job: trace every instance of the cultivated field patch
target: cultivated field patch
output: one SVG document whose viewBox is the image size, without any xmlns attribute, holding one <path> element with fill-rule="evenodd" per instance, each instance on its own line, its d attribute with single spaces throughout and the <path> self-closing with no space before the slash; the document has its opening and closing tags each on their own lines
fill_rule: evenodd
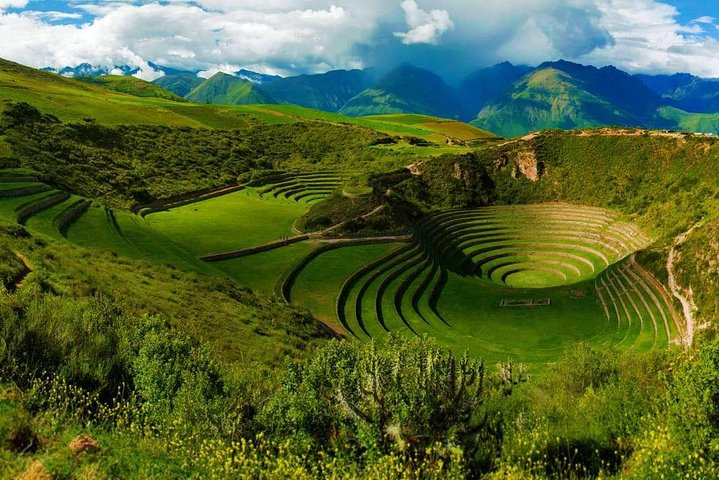
<svg viewBox="0 0 719 480">
<path fill-rule="evenodd" d="M 147 224 L 158 232 L 190 253 L 196 256 L 251 247 L 293 236 L 292 226 L 296 219 L 303 215 L 309 207 L 305 204 L 285 199 L 264 196 L 256 188 L 248 188 L 230 194 L 150 214 L 145 217 Z"/>
<path fill-rule="evenodd" d="M 294 239 L 293 224 L 316 202 L 343 187 L 349 174 L 332 172 L 276 175 L 239 190 L 229 189 L 185 205 L 182 200 L 145 215 L 113 210 L 43 184 L 30 172 L 0 171 L 0 216 L 47 236 L 132 257 L 162 262 L 177 268 L 233 278 L 237 283 L 311 309 L 322 321 L 351 338 L 365 340 L 395 333 L 408 336 L 429 335 L 458 352 L 466 350 L 493 363 L 515 357 L 543 369 L 576 341 L 636 350 L 647 350 L 681 342 L 685 332 L 667 289 L 635 261 L 633 254 L 651 244 L 653 240 L 615 212 L 599 208 L 556 203 L 446 210 L 424 217 L 414 226 L 412 236 L 368 239 L 322 239 L 316 234 Z M 242 252 L 209 262 L 201 259 L 211 253 Z"/>
<path fill-rule="evenodd" d="M 363 252 L 351 246 L 299 263 L 302 268 L 290 296 L 293 302 L 307 305 L 326 317 L 332 303 L 336 320 L 349 336 L 365 340 L 393 332 L 405 335 L 430 335 L 458 351 L 467 350 L 494 362 L 518 357 L 541 367 L 555 360 L 568 346 L 578 341 L 644 351 L 678 342 L 681 334 L 672 305 L 658 281 L 634 262 L 633 253 L 651 244 L 651 239 L 614 212 L 598 208 L 560 204 L 546 204 L 444 211 L 426 218 L 416 226 L 412 241 L 366 257 L 364 263 L 355 261 Z M 350 266 L 352 257 L 357 267 L 352 272 L 336 265 Z M 332 288 L 316 288 L 323 278 Z M 333 274 L 323 277 L 324 270 Z"/>
</svg>

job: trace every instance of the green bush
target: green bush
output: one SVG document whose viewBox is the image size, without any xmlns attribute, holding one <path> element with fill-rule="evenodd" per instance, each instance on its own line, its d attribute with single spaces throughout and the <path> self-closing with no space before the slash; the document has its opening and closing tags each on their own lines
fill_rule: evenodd
<svg viewBox="0 0 719 480">
<path fill-rule="evenodd" d="M 183 425 L 204 431 L 207 436 L 211 430 L 219 434 L 219 428 L 216 423 L 221 419 L 222 404 L 226 399 L 225 387 L 219 365 L 209 351 L 191 338 L 173 333 L 157 318 L 147 317 L 142 320 L 133 337 L 133 344 L 137 350 L 132 360 L 133 381 L 144 413 L 151 424 L 170 424 L 177 420 Z"/>
<path fill-rule="evenodd" d="M 0 364 L 4 374 L 20 380 L 42 373 L 54 375 L 71 383 L 99 392 L 108 398 L 114 396 L 121 386 L 130 382 L 126 346 L 126 330 L 130 321 L 106 298 L 90 298 L 76 301 L 47 295 L 29 300 L 26 308 L 18 309 L 11 298 L 5 296 L 0 307 Z"/>
<path fill-rule="evenodd" d="M 484 365 L 465 356 L 459 358 L 438 348 L 432 341 L 419 339 L 407 340 L 391 337 L 386 344 L 335 342 L 320 350 L 307 366 L 291 368 L 285 378 L 282 389 L 261 413 L 261 421 L 271 433 L 279 438 L 307 438 L 319 445 L 329 445 L 349 455 L 354 448 L 359 456 L 365 452 L 408 451 L 420 456 L 433 444 L 451 445 L 455 444 L 471 448 L 491 431 L 482 409 L 486 394 Z"/>
</svg>

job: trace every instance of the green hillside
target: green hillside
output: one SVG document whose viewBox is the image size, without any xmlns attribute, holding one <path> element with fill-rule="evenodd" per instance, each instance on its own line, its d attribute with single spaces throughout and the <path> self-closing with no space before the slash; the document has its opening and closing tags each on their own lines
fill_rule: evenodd
<svg viewBox="0 0 719 480">
<path fill-rule="evenodd" d="M 478 70 L 473 72 L 463 79 L 459 87 L 459 92 L 461 96 L 466 117 L 463 119 L 468 120 L 475 119 L 477 115 L 487 103 L 512 88 L 512 84 L 528 72 L 532 68 L 524 66 L 515 66 L 508 62 L 504 62 L 496 65 Z"/>
<path fill-rule="evenodd" d="M 212 128 L 234 128 L 248 125 L 248 119 L 239 115 L 227 107 L 219 107 L 172 101 L 154 97 L 145 98 L 124 94 L 76 80 L 45 72 L 0 59 L 0 97 L 5 101 L 25 102 L 64 121 L 80 122 L 86 119 L 105 124 L 132 124 L 207 127 Z"/>
<path fill-rule="evenodd" d="M 408 64 L 403 64 L 383 77 L 377 82 L 350 100 L 340 109 L 340 113 L 349 116 L 358 116 L 384 114 L 409 113 L 425 114 L 448 118 L 454 118 L 460 110 L 459 102 L 453 89 L 446 84 L 441 78 L 429 71 L 412 66 Z"/>
<path fill-rule="evenodd" d="M 544 132 L 531 138 L 494 145 L 466 156 L 447 156 L 426 165 L 422 177 L 428 205 L 451 207 L 479 206 L 488 203 L 575 202 L 618 210 L 631 217 L 652 235 L 666 240 L 688 229 L 701 218 L 710 218 L 719 212 L 719 184 L 716 167 L 719 163 L 719 143 L 717 139 L 700 135 L 669 133 L 617 128 L 564 132 L 558 131 Z"/>
<path fill-rule="evenodd" d="M 234 104 L 239 105 L 275 103 L 273 99 L 258 86 L 251 82 L 238 77 L 220 72 L 214 75 L 193 89 L 186 97 L 188 100 L 199 103 L 218 104 Z"/>
<path fill-rule="evenodd" d="M 468 141 L 482 139 L 490 139 L 495 138 L 494 134 L 463 122 L 424 115 L 412 114 L 389 114 L 385 115 L 376 115 L 368 116 L 355 120 L 358 124 L 364 125 L 384 132 L 388 125 L 403 125 L 420 131 L 425 129 L 434 132 L 436 136 L 444 136 L 448 138 L 463 141 Z M 418 135 L 423 138 L 426 135 Z"/>
<path fill-rule="evenodd" d="M 443 135 L 444 126 L 437 131 L 433 126 L 408 126 L 401 123 L 358 119 L 322 111 L 288 105 L 209 105 L 202 103 L 170 101 L 156 96 L 146 97 L 125 94 L 93 84 L 37 70 L 0 59 L 0 95 L 3 100 L 25 102 L 64 121 L 78 122 L 88 118 L 103 124 L 115 125 L 120 124 L 186 126 L 223 129 L 244 128 L 258 123 L 275 124 L 285 124 L 312 120 L 347 123 L 379 130 L 391 135 L 414 136 L 444 144 L 447 135 Z M 146 85 L 141 80 L 127 80 L 132 85 Z M 0 142 L 0 155 L 2 152 L 2 142 Z M 463 124 L 462 129 L 471 128 Z M 248 83 L 240 80 L 242 86 Z M 0 110 L 4 107 L 0 101 Z"/>
<path fill-rule="evenodd" d="M 353 70 L 347 71 L 339 70 L 316 75 L 301 75 L 277 80 L 262 87 L 265 92 L 279 102 L 297 105 L 314 109 L 337 112 L 352 98 L 368 87 L 371 81 L 372 73 L 366 70 Z"/>
<path fill-rule="evenodd" d="M 122 93 L 139 97 L 153 97 L 176 101 L 182 101 L 181 97 L 157 85 L 132 76 L 105 75 L 97 77 L 77 77 L 78 80 L 91 84 L 100 86 L 107 89 Z"/>
<path fill-rule="evenodd" d="M 583 83 L 565 72 L 552 68 L 548 68 L 532 72 L 514 84 L 513 89 L 498 100 L 494 100 L 484 107 L 472 124 L 507 137 L 514 137 L 533 131 L 555 128 L 571 129 L 607 125 L 642 125 L 639 120 L 628 112 L 619 110 L 617 106 L 602 98 L 587 91 Z"/>
<path fill-rule="evenodd" d="M 291 122 L 278 125 L 257 123 L 246 128 L 234 130 L 216 130 L 141 126 L 106 126 L 89 123 L 63 124 L 41 116 L 34 108 L 15 104 L 6 112 L 4 123 L 12 126 L 3 132 L 12 152 L 7 161 L 42 171 L 46 179 L 89 197 L 100 199 L 107 205 L 129 207 L 208 188 L 231 185 L 277 171 L 342 169 L 352 171 L 396 168 L 408 159 L 407 155 L 389 150 L 378 151 L 373 155 L 366 155 L 374 145 L 386 140 L 388 135 L 365 128 L 321 122 Z"/>
<path fill-rule="evenodd" d="M 377 115 L 362 117 L 351 117 L 335 113 L 291 105 L 258 105 L 238 106 L 233 109 L 237 112 L 244 112 L 257 116 L 270 123 L 290 123 L 300 121 L 312 120 L 353 125 L 369 128 L 396 137 L 407 138 L 416 137 L 436 144 L 424 148 L 424 152 L 419 148 L 410 148 L 417 154 L 430 154 L 434 155 L 446 153 L 447 139 L 465 141 L 498 139 L 494 134 L 460 121 L 424 115 L 410 114 L 397 114 Z M 407 144 L 388 144 L 387 148 L 404 148 Z M 462 146 L 457 146 L 448 150 L 454 151 Z"/>
<path fill-rule="evenodd" d="M 690 132 L 707 133 L 715 134 L 719 133 L 719 113 L 691 113 L 669 106 L 658 108 L 657 114 L 652 123 L 657 128 L 673 129 Z"/>
<path fill-rule="evenodd" d="M 166 90 L 180 97 L 184 97 L 190 93 L 195 88 L 201 84 L 204 80 L 196 75 L 189 73 L 185 73 L 179 74 L 166 75 L 153 81 L 153 83 Z"/>
</svg>

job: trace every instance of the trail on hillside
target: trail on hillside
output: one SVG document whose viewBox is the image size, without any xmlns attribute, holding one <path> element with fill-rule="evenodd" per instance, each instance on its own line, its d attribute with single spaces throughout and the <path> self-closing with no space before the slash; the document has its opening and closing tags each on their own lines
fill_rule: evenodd
<svg viewBox="0 0 719 480">
<path fill-rule="evenodd" d="M 386 205 L 379 205 L 369 212 L 358 217 L 342 222 L 338 224 L 325 229 L 313 232 L 307 233 L 303 233 L 297 226 L 297 222 L 301 219 L 299 218 L 293 222 L 291 229 L 297 236 L 301 236 L 305 235 L 315 239 L 320 238 L 324 235 L 333 231 L 345 225 L 351 221 L 357 221 L 355 220 L 365 219 L 375 214 L 384 209 Z"/>
<path fill-rule="evenodd" d="M 701 221 L 682 234 L 675 238 L 668 255 L 666 267 L 668 275 L 668 283 L 674 297 L 678 299 L 682 305 L 683 312 L 686 323 L 686 329 L 685 342 L 686 346 L 692 346 L 695 329 L 695 324 L 694 313 L 697 309 L 693 299 L 691 288 L 687 289 L 682 288 L 677 282 L 674 273 L 674 265 L 676 260 L 677 248 L 684 243 L 695 229 L 701 226 Z"/>
<path fill-rule="evenodd" d="M 217 261 L 243 257 L 284 247 L 290 245 L 311 240 L 319 240 L 326 243 L 339 243 L 347 241 L 355 241 L 359 239 L 364 239 L 374 241 L 395 240 L 402 241 L 411 237 L 406 235 L 396 236 L 369 237 L 347 238 L 323 238 L 324 235 L 335 230 L 349 222 L 349 220 L 324 230 L 305 234 L 300 232 L 295 226 L 296 222 L 292 227 L 293 232 L 300 233 L 292 237 L 288 237 L 241 249 L 221 252 L 216 252 L 198 257 L 200 260 L 209 261 Z M 363 219 L 375 214 L 384 208 L 384 205 L 380 205 L 371 211 L 361 216 L 357 217 L 352 220 Z"/>
<path fill-rule="evenodd" d="M 8 290 L 12 293 L 20 289 L 24 284 L 28 276 L 34 271 L 29 262 L 25 256 L 17 252 L 15 252 L 18 259 L 23 263 L 24 267 L 22 271 L 18 274 L 11 284 Z"/>
<path fill-rule="evenodd" d="M 338 224 L 321 231 L 317 232 L 310 233 L 309 235 L 313 237 L 320 237 L 335 230 L 336 230 L 352 221 L 369 218 L 370 216 L 374 215 L 385 208 L 385 205 L 379 205 L 369 212 L 353 219 L 347 220 Z"/>
<path fill-rule="evenodd" d="M 576 130 L 566 132 L 579 137 L 595 136 L 614 137 L 637 137 L 647 135 L 654 137 L 681 139 L 688 135 L 683 132 L 679 132 L 659 130 L 620 128 L 605 127 L 603 128 Z M 542 132 L 532 132 L 522 137 L 511 139 L 497 145 L 499 147 L 517 143 L 529 141 L 542 135 Z M 700 136 L 703 134 L 690 134 Z"/>
</svg>

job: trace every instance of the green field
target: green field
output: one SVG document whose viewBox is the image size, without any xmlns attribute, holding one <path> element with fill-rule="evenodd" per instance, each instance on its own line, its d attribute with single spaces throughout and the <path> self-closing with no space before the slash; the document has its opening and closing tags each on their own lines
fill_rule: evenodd
<svg viewBox="0 0 719 480">
<path fill-rule="evenodd" d="M 105 75 L 98 77 L 79 77 L 76 79 L 86 83 L 99 86 L 108 90 L 135 96 L 149 98 L 161 98 L 174 101 L 184 101 L 182 98 L 152 83 L 140 79 L 133 76 L 113 75 Z"/>
<path fill-rule="evenodd" d="M 294 244 L 281 248 L 244 257 L 215 262 L 211 264 L 214 268 L 220 270 L 243 286 L 249 287 L 263 293 L 270 295 L 274 294 L 277 283 L 281 276 L 297 262 L 310 253 L 318 244 L 311 242 L 304 242 Z"/>
<path fill-rule="evenodd" d="M 337 326 L 336 300 L 345 279 L 358 269 L 397 248 L 401 244 L 380 244 L 363 246 L 345 247 L 323 253 L 306 267 L 298 277 L 291 291 L 291 300 L 310 309 L 316 317 L 326 323 Z"/>
<path fill-rule="evenodd" d="M 109 250 L 118 254 L 162 262 L 179 268 L 232 278 L 239 284 L 269 294 L 278 294 L 289 271 L 298 271 L 286 288 L 292 303 L 310 309 L 316 317 L 334 328 L 360 340 L 383 337 L 389 332 L 432 336 L 457 352 L 468 351 L 493 363 L 515 357 L 542 370 L 577 341 L 642 351 L 679 342 L 682 334 L 672 301 L 658 281 L 635 262 L 633 254 L 653 241 L 620 215 L 606 209 L 557 203 L 446 210 L 426 217 L 416 225 L 412 242 L 339 247 L 317 254 L 312 252 L 326 244 L 316 240 L 287 245 L 277 244 L 269 250 L 211 262 L 200 260 L 203 255 L 247 249 L 294 236 L 293 225 L 314 204 L 341 187 L 349 174 L 319 173 L 285 174 L 232 193 L 141 216 L 94 205 L 86 210 L 69 226 L 66 239 L 81 246 Z M 21 217 L 29 229 L 62 240 L 59 223 L 66 211 L 84 200 L 52 189 L 36 193 L 38 182 L 5 181 L 0 191 L 28 188 L 28 194 L 0 200 L 0 214 L 10 220 Z M 16 171 L 3 173 L 9 181 Z"/>
<path fill-rule="evenodd" d="M 291 294 L 292 301 L 307 306 L 323 319 L 333 316 L 349 335 L 359 339 L 376 338 L 392 331 L 407 335 L 430 335 L 458 352 L 466 350 L 493 363 L 515 357 L 542 370 L 578 341 L 642 351 L 679 342 L 681 331 L 673 304 L 657 281 L 633 261 L 632 254 L 652 241 L 611 211 L 563 204 L 548 204 L 447 211 L 433 216 L 420 224 L 413 243 L 391 248 L 347 247 L 321 255 L 309 263 L 298 277 Z M 318 288 L 323 280 L 334 287 Z"/>
<path fill-rule="evenodd" d="M 247 189 L 219 197 L 161 212 L 151 214 L 146 217 L 147 224 L 155 230 L 194 255 L 199 256 L 207 254 L 250 247 L 264 243 L 278 240 L 285 236 L 293 236 L 292 227 L 294 221 L 306 212 L 308 208 L 305 204 L 285 199 L 264 198 L 254 189 Z"/>
<path fill-rule="evenodd" d="M 495 135 L 467 123 L 424 115 L 397 114 L 379 115 L 360 117 L 353 117 L 291 105 L 251 105 L 233 107 L 238 111 L 242 111 L 259 116 L 265 120 L 278 123 L 309 119 L 352 124 L 372 129 L 396 136 L 412 136 L 444 144 L 447 137 L 461 140 L 484 140 L 497 139 Z"/>
</svg>

